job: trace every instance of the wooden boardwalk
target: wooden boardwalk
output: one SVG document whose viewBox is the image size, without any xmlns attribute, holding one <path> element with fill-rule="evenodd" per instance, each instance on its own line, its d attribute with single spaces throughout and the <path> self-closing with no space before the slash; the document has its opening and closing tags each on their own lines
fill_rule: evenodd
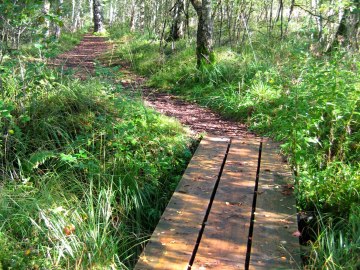
<svg viewBox="0 0 360 270">
<path fill-rule="evenodd" d="M 182 269 L 218 269 L 222 270 L 233 269 L 299 269 L 299 241 L 292 234 L 297 231 L 297 225 L 295 199 L 292 195 L 292 175 L 276 151 L 276 145 L 269 141 L 245 141 L 225 138 L 205 137 L 201 142 L 167 207 L 162 216 L 160 221 L 134 269 L 166 269 L 171 270 Z"/>
</svg>

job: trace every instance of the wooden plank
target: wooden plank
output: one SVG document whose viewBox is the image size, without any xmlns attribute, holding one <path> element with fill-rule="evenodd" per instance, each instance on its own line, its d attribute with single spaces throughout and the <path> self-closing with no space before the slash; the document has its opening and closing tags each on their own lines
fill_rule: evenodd
<svg viewBox="0 0 360 270">
<path fill-rule="evenodd" d="M 276 153 L 277 146 L 270 141 L 263 143 L 262 157 L 260 170 L 255 217 L 250 263 L 249 269 L 300 269 L 299 243 L 298 238 L 291 235 L 297 231 L 296 203 L 292 193 L 293 187 L 293 179 L 291 171 L 282 160 L 281 156 Z"/>
<path fill-rule="evenodd" d="M 162 216 L 160 221 L 134 269 L 169 269 L 173 270 L 180 269 L 186 269 L 189 263 L 210 199 L 215 184 L 225 155 L 227 150 L 229 140 L 225 138 L 205 137 L 201 142 L 182 178 L 175 192 Z"/>
<path fill-rule="evenodd" d="M 204 232 L 194 263 L 191 269 L 219 269 L 223 270 L 234 269 L 244 269 L 247 248 L 249 229 L 257 167 L 259 147 L 260 143 L 254 141 L 246 143 L 238 140 L 233 140 L 231 146 L 225 166 Z"/>
</svg>

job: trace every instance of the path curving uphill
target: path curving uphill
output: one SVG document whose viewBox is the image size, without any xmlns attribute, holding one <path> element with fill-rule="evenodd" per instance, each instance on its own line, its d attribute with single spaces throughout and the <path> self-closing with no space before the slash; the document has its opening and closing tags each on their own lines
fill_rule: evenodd
<svg viewBox="0 0 360 270">
<path fill-rule="evenodd" d="M 71 68 L 76 70 L 75 75 L 80 78 L 84 79 L 88 76 L 94 73 L 95 67 L 96 59 L 107 51 L 111 49 L 112 45 L 103 37 L 95 36 L 91 34 L 85 34 L 81 42 L 71 50 L 59 55 L 52 61 L 50 61 L 50 65 L 61 68 L 67 69 Z"/>
<path fill-rule="evenodd" d="M 130 90 L 140 89 L 146 105 L 150 106 L 159 112 L 168 116 L 177 118 L 182 124 L 189 127 L 194 133 L 200 133 L 205 132 L 212 135 L 242 138 L 255 138 L 256 135 L 248 131 L 245 125 L 230 120 L 226 120 L 219 115 L 206 108 L 202 107 L 197 104 L 184 101 L 170 94 L 159 91 L 159 90 L 146 87 L 146 79 L 133 73 L 128 65 L 124 64 L 119 70 L 124 74 L 124 78 L 121 82 L 125 89 Z M 72 68 L 77 70 L 76 75 L 83 79 L 92 74 L 94 70 L 96 59 L 98 57 L 111 49 L 112 45 L 106 41 L 104 37 L 97 37 L 90 34 L 86 34 L 79 45 L 70 51 L 60 55 L 53 61 L 53 65 L 65 67 L 63 69 Z"/>
</svg>

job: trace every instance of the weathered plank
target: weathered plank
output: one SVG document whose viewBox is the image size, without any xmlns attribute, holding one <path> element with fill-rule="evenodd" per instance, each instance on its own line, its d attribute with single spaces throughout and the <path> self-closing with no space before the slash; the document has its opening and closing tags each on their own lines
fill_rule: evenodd
<svg viewBox="0 0 360 270">
<path fill-rule="evenodd" d="M 269 141 L 263 143 L 262 155 L 259 178 L 253 236 L 249 269 L 298 269 L 300 260 L 298 239 L 291 234 L 297 231 L 297 227 L 296 208 L 294 196 L 292 196 L 293 184 L 293 178 L 290 170 L 282 160 L 280 155 L 276 153 L 276 145 Z"/>
<path fill-rule="evenodd" d="M 233 139 L 224 169 L 215 197 L 211 210 L 194 263 L 191 269 L 219 269 L 223 270 L 232 269 L 244 269 L 247 248 L 249 229 L 257 167 L 259 148 L 260 143 L 255 141 L 249 142 L 245 142 Z"/>
<path fill-rule="evenodd" d="M 228 146 L 228 139 L 224 138 L 205 137 L 201 142 L 197 150 L 187 168 L 175 192 L 162 216 L 160 221 L 144 251 L 140 257 L 135 269 L 167 269 L 171 270 L 182 269 L 186 269 L 190 260 L 209 202 L 216 181 Z"/>
</svg>

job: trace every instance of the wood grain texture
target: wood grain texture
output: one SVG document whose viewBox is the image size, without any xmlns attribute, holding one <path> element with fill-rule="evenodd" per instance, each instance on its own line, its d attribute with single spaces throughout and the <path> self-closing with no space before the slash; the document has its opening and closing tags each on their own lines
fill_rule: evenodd
<svg viewBox="0 0 360 270">
<path fill-rule="evenodd" d="M 192 269 L 219 269 L 223 270 L 232 269 L 244 269 L 248 239 L 249 228 L 251 216 L 252 205 L 256 175 L 259 149 L 259 142 L 253 141 L 244 142 L 239 140 L 233 140 L 230 149 L 228 156 L 209 217 Z"/>
<path fill-rule="evenodd" d="M 214 186 L 217 180 L 218 176 L 227 148 L 229 139 L 223 138 L 205 137 L 201 142 L 172 197 L 157 226 L 150 240 L 135 267 L 136 270 L 145 269 L 161 269 L 182 270 L 187 268 L 194 248 L 203 219 L 207 209 Z"/>
<path fill-rule="evenodd" d="M 270 141 L 265 141 L 263 145 L 260 175 L 259 176 L 258 192 L 255 215 L 255 220 L 250 261 L 250 269 L 299 269 L 300 263 L 300 254 L 298 238 L 291 235 L 297 231 L 296 203 L 293 194 L 293 179 L 291 171 L 282 160 L 281 156 L 276 153 L 277 146 Z"/>
</svg>

